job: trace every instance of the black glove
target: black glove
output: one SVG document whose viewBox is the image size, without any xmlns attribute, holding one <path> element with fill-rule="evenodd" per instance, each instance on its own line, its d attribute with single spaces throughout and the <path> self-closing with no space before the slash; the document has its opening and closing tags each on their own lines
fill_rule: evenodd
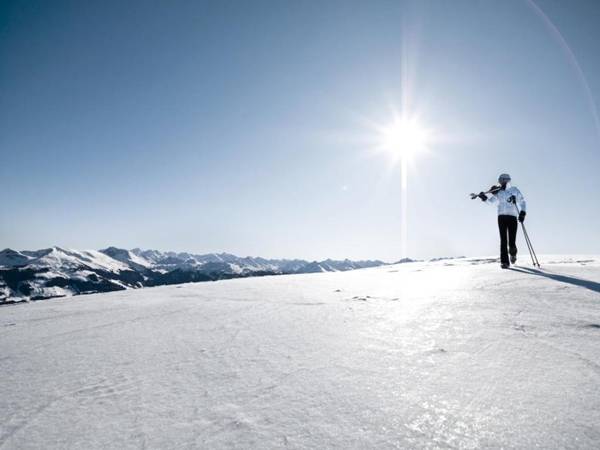
<svg viewBox="0 0 600 450">
<path fill-rule="evenodd" d="M 484 192 L 480 192 L 478 196 L 481 200 L 485 202 L 488 199 L 486 194 Z"/>
<path fill-rule="evenodd" d="M 519 222 L 523 223 L 525 219 L 526 213 L 525 211 L 520 211 L 519 216 L 518 218 Z"/>
</svg>

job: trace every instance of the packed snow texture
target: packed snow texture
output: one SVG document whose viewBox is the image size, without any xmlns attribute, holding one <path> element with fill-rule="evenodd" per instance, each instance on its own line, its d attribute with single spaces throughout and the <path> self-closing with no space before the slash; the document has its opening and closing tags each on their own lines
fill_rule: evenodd
<svg viewBox="0 0 600 450">
<path fill-rule="evenodd" d="M 503 270 L 487 258 L 414 263 L 345 272 L 277 276 L 158 287 L 0 307 L 0 447 L 10 449 L 59 448 L 322 448 L 600 448 L 600 259 L 596 257 L 544 257 L 541 272 L 526 267 Z"/>
</svg>

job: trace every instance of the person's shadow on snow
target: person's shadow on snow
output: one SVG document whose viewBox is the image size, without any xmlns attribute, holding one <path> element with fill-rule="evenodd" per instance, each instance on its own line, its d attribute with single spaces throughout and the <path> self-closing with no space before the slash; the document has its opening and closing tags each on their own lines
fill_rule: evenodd
<svg viewBox="0 0 600 450">
<path fill-rule="evenodd" d="M 557 274 L 546 272 L 532 268 L 525 268 L 521 267 L 517 268 L 513 267 L 510 269 L 517 272 L 541 276 L 555 280 L 561 282 L 578 286 L 583 287 L 596 292 L 600 293 L 600 283 L 592 281 L 564 275 Z"/>
</svg>

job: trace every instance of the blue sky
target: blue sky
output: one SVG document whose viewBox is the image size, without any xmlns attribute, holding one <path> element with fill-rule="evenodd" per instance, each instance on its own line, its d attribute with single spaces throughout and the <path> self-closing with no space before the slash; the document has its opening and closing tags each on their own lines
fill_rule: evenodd
<svg viewBox="0 0 600 450">
<path fill-rule="evenodd" d="M 0 180 L 1 191 L 0 248 L 34 249 L 56 245 L 78 248 L 101 248 L 109 245 L 203 252 L 221 251 L 270 257 L 397 259 L 400 253 L 400 173 L 387 156 L 372 151 L 377 138 L 369 123 L 386 124 L 402 104 L 436 135 L 428 152 L 413 159 L 408 178 L 408 254 L 418 257 L 496 254 L 498 243 L 494 209 L 468 199 L 467 193 L 492 185 L 500 172 L 509 172 L 529 202 L 528 228 L 538 253 L 600 253 L 600 175 L 600 134 L 592 113 L 600 95 L 600 2 L 535 1 L 563 37 L 559 38 L 528 1 L 343 1 L 186 1 L 72 2 L 3 1 L 0 6 Z"/>
</svg>

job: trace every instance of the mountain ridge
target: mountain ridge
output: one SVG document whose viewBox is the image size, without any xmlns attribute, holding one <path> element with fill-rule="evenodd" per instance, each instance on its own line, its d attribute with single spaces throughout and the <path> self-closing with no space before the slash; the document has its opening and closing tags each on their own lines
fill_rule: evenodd
<svg viewBox="0 0 600 450">
<path fill-rule="evenodd" d="M 256 276 L 345 271 L 388 264 L 379 260 L 333 260 L 311 261 L 300 259 L 272 259 L 248 256 L 242 257 L 228 253 L 216 253 L 200 254 L 135 248 L 131 250 L 112 246 L 99 250 L 77 250 L 54 247 L 32 251 L 7 249 L 0 251 L 0 304 L 92 293 L 139 288 L 143 287 Z"/>
</svg>

